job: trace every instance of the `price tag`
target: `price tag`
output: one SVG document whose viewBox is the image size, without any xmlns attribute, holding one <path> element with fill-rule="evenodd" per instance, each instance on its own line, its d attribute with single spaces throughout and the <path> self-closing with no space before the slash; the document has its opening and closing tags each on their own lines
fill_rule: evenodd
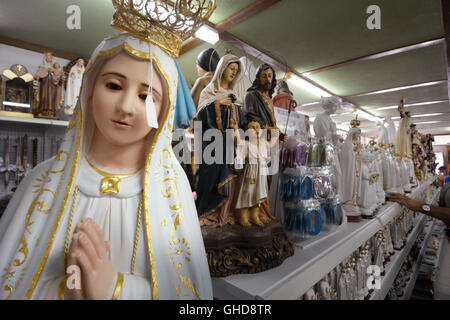
<svg viewBox="0 0 450 320">
<path fill-rule="evenodd" d="M 234 165 L 237 170 L 243 169 L 244 165 L 244 159 L 242 157 L 238 156 L 236 156 Z"/>
</svg>

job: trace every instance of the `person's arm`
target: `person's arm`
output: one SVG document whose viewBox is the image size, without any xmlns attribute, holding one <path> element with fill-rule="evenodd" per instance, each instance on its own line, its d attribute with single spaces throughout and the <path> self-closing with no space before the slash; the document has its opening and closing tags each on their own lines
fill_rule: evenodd
<svg viewBox="0 0 450 320">
<path fill-rule="evenodd" d="M 422 212 L 422 205 L 424 204 L 417 200 L 413 199 L 401 194 L 395 193 L 389 193 L 389 200 L 400 204 L 415 212 Z M 449 227 L 450 225 L 450 208 L 435 206 L 430 206 L 431 209 L 428 215 L 434 218 L 438 219 L 442 221 Z"/>
</svg>

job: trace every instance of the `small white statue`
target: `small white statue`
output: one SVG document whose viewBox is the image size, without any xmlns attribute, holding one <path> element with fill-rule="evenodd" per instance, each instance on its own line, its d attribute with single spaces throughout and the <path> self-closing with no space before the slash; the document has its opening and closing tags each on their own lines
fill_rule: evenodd
<svg viewBox="0 0 450 320">
<path fill-rule="evenodd" d="M 339 135 L 337 134 L 335 122 L 331 119 L 331 115 L 336 113 L 337 109 L 341 106 L 341 100 L 337 97 L 334 96 L 330 97 L 322 97 L 321 102 L 324 112 L 316 116 L 313 127 L 316 137 L 321 138 L 333 144 L 336 150 L 338 150 L 339 144 Z M 335 162 L 333 167 L 335 176 L 337 183 L 337 193 L 341 199 L 342 195 L 342 172 L 338 156 L 334 156 Z"/>
<path fill-rule="evenodd" d="M 387 120 L 383 120 L 382 124 L 381 122 L 376 123 L 378 124 L 376 125 L 379 126 L 379 133 L 377 141 L 379 144 L 380 142 L 386 145 L 389 144 L 389 134 L 387 128 L 385 127 L 386 121 Z"/>
<path fill-rule="evenodd" d="M 369 150 L 365 149 L 361 156 L 361 167 L 360 171 L 361 181 L 361 190 L 358 202 L 361 212 L 364 217 L 372 217 L 373 213 L 377 206 L 376 172 L 374 173 L 372 164 L 374 161 L 374 157 Z"/>
<path fill-rule="evenodd" d="M 72 115 L 78 101 L 79 96 L 82 83 L 83 76 L 85 69 L 84 64 L 84 60 L 80 58 L 75 65 L 71 69 L 67 81 L 67 85 L 65 97 L 65 102 L 64 113 L 68 115 Z"/>
<path fill-rule="evenodd" d="M 360 138 L 361 130 L 359 127 L 359 120 L 356 119 L 351 122 L 352 127 L 349 131 L 339 153 L 339 161 L 341 165 L 341 170 L 342 174 L 341 179 L 341 185 L 346 187 L 341 189 L 341 202 L 343 206 L 343 210 L 349 222 L 357 222 L 362 220 L 361 211 L 357 203 L 361 190 L 360 158 L 359 155 L 361 147 Z"/>
</svg>

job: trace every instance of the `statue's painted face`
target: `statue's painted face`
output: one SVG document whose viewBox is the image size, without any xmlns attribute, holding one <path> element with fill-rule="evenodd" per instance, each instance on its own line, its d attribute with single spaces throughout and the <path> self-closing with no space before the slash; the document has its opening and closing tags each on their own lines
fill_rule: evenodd
<svg viewBox="0 0 450 320">
<path fill-rule="evenodd" d="M 46 53 L 45 55 L 45 59 L 47 63 L 51 63 L 52 61 L 52 54 L 50 53 Z"/>
<path fill-rule="evenodd" d="M 142 141 L 149 133 L 152 129 L 147 125 L 145 103 L 148 91 L 150 62 L 136 59 L 125 53 L 120 53 L 104 63 L 97 77 L 94 87 L 91 99 L 91 105 L 96 126 L 97 133 L 99 137 L 114 145 L 130 145 Z M 154 105 L 155 105 L 157 117 L 159 117 L 163 104 L 166 100 L 161 78 L 156 68 L 153 74 L 153 80 L 152 85 Z"/>
<path fill-rule="evenodd" d="M 259 75 L 259 79 L 260 85 L 266 89 L 271 87 L 273 79 L 273 75 L 274 76 L 272 71 L 269 67 L 267 70 L 262 70 Z"/>
<path fill-rule="evenodd" d="M 55 62 L 53 66 L 55 69 L 59 69 L 60 68 L 60 64 L 56 62 L 56 64 Z"/>
<path fill-rule="evenodd" d="M 222 79 L 227 82 L 225 83 L 231 84 L 231 83 L 235 78 L 239 71 L 239 67 L 238 63 L 230 63 L 225 70 L 223 74 Z"/>
<path fill-rule="evenodd" d="M 82 67 L 84 64 L 84 60 L 80 59 L 77 61 L 77 66 L 80 67 Z"/>
</svg>

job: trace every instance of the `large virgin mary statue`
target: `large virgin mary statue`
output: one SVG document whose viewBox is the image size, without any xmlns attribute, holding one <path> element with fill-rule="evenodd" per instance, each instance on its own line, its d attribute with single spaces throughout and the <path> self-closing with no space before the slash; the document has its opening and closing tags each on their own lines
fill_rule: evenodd
<svg viewBox="0 0 450 320">
<path fill-rule="evenodd" d="M 244 120 L 241 109 L 242 103 L 238 98 L 235 90 L 236 84 L 239 80 L 242 72 L 241 61 L 235 55 L 227 54 L 220 59 L 212 80 L 200 95 L 199 108 L 196 119 L 201 122 L 203 132 L 212 129 L 221 134 L 220 141 L 207 141 L 203 139 L 202 149 L 204 158 L 198 170 L 198 182 L 197 191 L 198 197 L 196 203 L 201 225 L 220 227 L 234 222 L 235 214 L 232 206 L 236 189 L 236 183 L 238 175 L 234 170 L 228 158 L 230 149 L 234 150 L 233 139 L 227 139 L 227 130 L 237 130 L 244 127 Z M 219 142 L 223 148 L 222 156 L 216 155 L 217 150 L 211 151 L 211 146 Z M 210 152 L 215 159 L 212 164 L 206 158 Z"/>
<path fill-rule="evenodd" d="M 109 245 L 109 252 L 101 259 L 113 268 L 115 280 L 109 299 L 212 299 L 211 281 L 195 205 L 187 178 L 176 158 L 171 147 L 173 121 L 180 94 L 190 97 L 189 91 L 180 92 L 183 76 L 178 71 L 175 59 L 158 46 L 125 33 L 105 39 L 96 49 L 86 69 L 80 98 L 57 155 L 34 168 L 23 180 L 0 221 L 0 299 L 62 299 L 68 297 L 65 279 L 67 267 L 71 264 L 70 259 L 81 265 L 82 297 L 92 299 L 88 292 L 95 284 L 85 280 L 96 276 L 86 272 L 83 255 L 69 255 L 75 244 L 84 244 L 81 236 L 76 240 L 73 233 L 87 226 L 88 220 Z M 142 167 L 132 170 L 107 168 L 99 159 L 90 158 L 96 133 L 104 136 L 104 141 L 123 138 L 131 130 L 150 130 L 143 140 L 134 141 L 141 144 Z M 142 63 L 144 70 L 153 70 L 162 89 L 137 81 L 134 74 L 124 75 L 128 72 L 127 64 Z M 148 99 L 149 85 L 153 92 L 154 104 L 159 106 L 156 128 L 151 126 L 143 126 Z M 131 157 L 126 161 L 130 166 L 137 161 Z M 122 96 L 122 90 L 130 90 L 128 95 Z M 101 113 L 96 112 L 96 108 L 103 108 Z M 135 119 L 135 113 L 144 114 Z"/>
</svg>

